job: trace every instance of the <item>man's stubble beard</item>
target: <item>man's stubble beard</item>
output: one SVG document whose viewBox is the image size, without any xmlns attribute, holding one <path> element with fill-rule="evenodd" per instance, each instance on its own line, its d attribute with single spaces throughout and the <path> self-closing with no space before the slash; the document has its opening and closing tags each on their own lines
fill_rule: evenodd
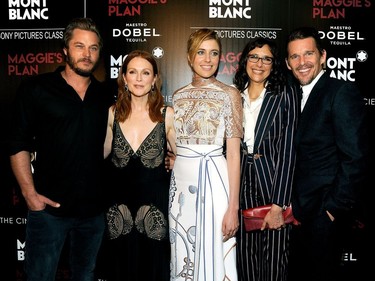
<svg viewBox="0 0 375 281">
<path fill-rule="evenodd" d="M 66 62 L 73 71 L 77 74 L 84 77 L 89 77 L 95 70 L 97 66 L 99 61 L 95 62 L 92 67 L 92 68 L 88 70 L 82 69 L 77 66 L 77 64 L 80 60 L 77 61 L 77 63 L 75 62 L 68 52 L 66 58 Z M 90 60 L 91 62 L 93 61 L 91 60 Z M 82 58 L 81 60 L 83 60 Z"/>
</svg>

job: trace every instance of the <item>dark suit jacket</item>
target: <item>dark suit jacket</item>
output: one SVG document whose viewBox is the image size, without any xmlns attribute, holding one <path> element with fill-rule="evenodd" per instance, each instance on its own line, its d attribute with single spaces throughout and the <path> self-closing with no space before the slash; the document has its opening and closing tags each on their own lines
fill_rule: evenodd
<svg viewBox="0 0 375 281">
<path fill-rule="evenodd" d="M 294 87 L 285 86 L 281 88 L 279 93 L 275 95 L 268 91 L 265 94 L 255 128 L 254 151 L 254 155 L 259 155 L 254 157 L 254 168 L 256 175 L 256 186 L 249 186 L 245 182 L 244 189 L 245 196 L 243 208 L 253 207 L 271 203 L 282 205 L 290 205 L 293 177 L 295 160 L 294 137 L 299 113 L 298 100 L 298 95 Z M 258 190 L 255 192 L 249 190 L 254 188 Z M 251 193 L 257 196 L 248 196 Z"/>
<path fill-rule="evenodd" d="M 320 215 L 327 210 L 336 218 L 353 209 L 356 203 L 359 190 L 364 180 L 367 152 L 367 143 L 364 100 L 356 86 L 352 83 L 332 78 L 326 72 L 316 84 L 311 92 L 300 118 L 296 136 L 297 157 L 295 175 L 295 181 L 292 204 L 295 217 L 300 221 Z"/>
</svg>

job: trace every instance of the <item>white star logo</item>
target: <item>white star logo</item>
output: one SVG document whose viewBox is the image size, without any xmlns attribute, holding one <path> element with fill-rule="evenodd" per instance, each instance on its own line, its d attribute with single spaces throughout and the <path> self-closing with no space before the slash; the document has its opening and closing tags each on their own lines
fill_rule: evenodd
<svg viewBox="0 0 375 281">
<path fill-rule="evenodd" d="M 363 50 L 361 50 L 357 52 L 356 57 L 356 58 L 359 62 L 363 62 L 367 60 L 368 56 L 367 52 Z"/>
<path fill-rule="evenodd" d="M 155 47 L 152 52 L 153 56 L 156 58 L 161 59 L 159 58 L 163 57 L 164 53 L 164 50 L 160 47 Z"/>
</svg>

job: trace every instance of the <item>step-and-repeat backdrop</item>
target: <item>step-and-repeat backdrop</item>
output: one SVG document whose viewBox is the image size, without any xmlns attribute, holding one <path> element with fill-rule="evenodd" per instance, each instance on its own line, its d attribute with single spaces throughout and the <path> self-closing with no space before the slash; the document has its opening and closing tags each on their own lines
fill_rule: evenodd
<svg viewBox="0 0 375 281">
<path fill-rule="evenodd" d="M 105 43 L 100 67 L 95 74 L 99 80 L 107 81 L 115 94 L 118 72 L 122 62 L 129 51 L 136 49 L 142 49 L 151 52 L 158 62 L 163 82 L 162 90 L 166 103 L 170 103 L 173 91 L 191 81 L 191 72 L 186 59 L 186 41 L 191 32 L 201 27 L 216 29 L 223 42 L 223 51 L 218 77 L 221 81 L 231 84 L 239 59 L 242 48 L 248 41 L 258 37 L 265 37 L 277 41 L 283 55 L 285 55 L 285 37 L 295 26 L 312 25 L 318 29 L 325 43 L 328 54 L 327 69 L 331 76 L 357 83 L 363 93 L 371 120 L 374 113 L 375 100 L 372 82 L 373 76 L 374 48 L 370 46 L 370 37 L 373 33 L 374 1 L 370 0 L 161 0 L 5 0 L 0 2 L 0 182 L 0 281 L 26 280 L 23 270 L 25 250 L 24 234 L 27 210 L 18 186 L 13 177 L 5 149 L 5 142 L 9 125 L 11 109 L 10 105 L 15 95 L 16 90 L 23 78 L 54 70 L 58 66 L 64 64 L 64 57 L 61 48 L 61 41 L 64 28 L 69 20 L 75 17 L 92 17 L 100 27 Z M 359 214 L 347 239 L 347 246 L 342 256 L 343 269 L 348 280 L 358 280 L 363 273 L 373 253 L 367 250 L 369 222 L 366 212 Z M 68 272 L 65 255 L 63 256 L 56 280 L 68 280 Z M 371 200 L 365 191 L 363 207 L 370 206 Z M 365 190 L 369 190 L 374 186 L 372 178 Z M 105 280 L 104 276 L 98 276 L 97 280 Z"/>
</svg>

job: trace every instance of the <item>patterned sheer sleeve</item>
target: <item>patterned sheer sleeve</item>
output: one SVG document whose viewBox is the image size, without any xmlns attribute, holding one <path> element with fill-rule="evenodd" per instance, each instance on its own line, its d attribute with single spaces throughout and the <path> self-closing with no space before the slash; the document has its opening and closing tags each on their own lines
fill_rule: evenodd
<svg viewBox="0 0 375 281">
<path fill-rule="evenodd" d="M 229 97 L 230 102 L 229 107 L 228 114 L 225 118 L 225 130 L 226 138 L 243 138 L 243 128 L 242 124 L 243 116 L 242 99 L 239 91 L 235 88 L 231 86 L 226 86 L 225 92 L 226 91 Z"/>
</svg>

